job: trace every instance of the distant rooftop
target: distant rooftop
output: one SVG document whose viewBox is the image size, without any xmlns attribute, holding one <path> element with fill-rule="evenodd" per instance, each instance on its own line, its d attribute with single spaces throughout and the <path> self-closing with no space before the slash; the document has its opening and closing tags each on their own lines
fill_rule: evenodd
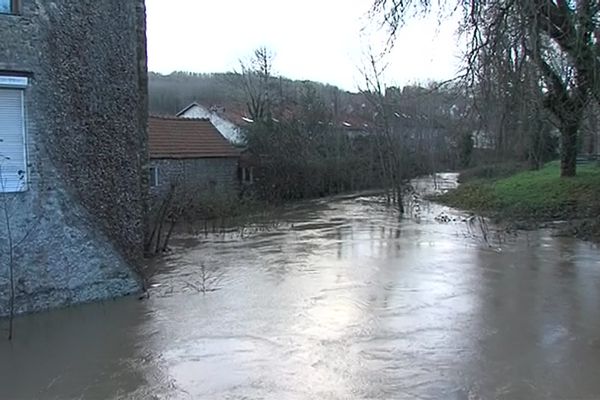
<svg viewBox="0 0 600 400">
<path fill-rule="evenodd" d="M 193 102 L 182 110 L 176 114 L 179 117 L 186 117 L 186 114 L 196 107 L 206 111 L 207 114 L 216 115 L 239 127 L 248 126 L 256 121 L 248 117 L 245 107 L 241 104 L 233 102 L 225 105 L 214 105 L 210 106 L 204 105 L 198 102 Z M 371 121 L 363 115 L 359 115 L 354 109 L 350 109 L 343 112 L 329 125 L 348 130 L 363 130 L 368 128 Z M 303 111 L 298 108 L 297 104 L 291 104 L 283 108 L 279 107 L 276 111 L 277 118 L 273 118 L 273 122 L 278 123 L 282 120 L 287 121 L 297 120 Z"/>
</svg>

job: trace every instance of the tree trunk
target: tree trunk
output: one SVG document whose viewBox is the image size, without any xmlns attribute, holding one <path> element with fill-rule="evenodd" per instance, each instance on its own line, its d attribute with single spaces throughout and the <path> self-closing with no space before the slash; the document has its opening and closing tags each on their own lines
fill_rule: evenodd
<svg viewBox="0 0 600 400">
<path fill-rule="evenodd" d="M 577 154 L 577 136 L 579 125 L 578 123 L 571 123 L 565 124 L 561 127 L 561 177 L 571 177 L 576 176 Z"/>
</svg>

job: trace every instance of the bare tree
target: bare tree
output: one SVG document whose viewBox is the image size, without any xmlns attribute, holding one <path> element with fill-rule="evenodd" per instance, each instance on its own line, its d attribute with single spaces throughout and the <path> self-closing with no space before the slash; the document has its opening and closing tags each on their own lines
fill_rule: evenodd
<svg viewBox="0 0 600 400">
<path fill-rule="evenodd" d="M 241 74 L 243 78 L 244 88 L 247 98 L 247 108 L 250 118 L 256 121 L 264 121 L 271 118 L 271 100 L 270 86 L 272 78 L 273 68 L 274 53 L 266 47 L 260 47 L 255 50 L 253 55 L 249 61 L 240 61 L 241 69 Z"/>
<path fill-rule="evenodd" d="M 368 65 L 362 70 L 366 87 L 362 92 L 375 109 L 374 119 L 376 144 L 379 160 L 381 164 L 381 170 L 388 194 L 388 200 L 397 205 L 400 212 L 404 214 L 403 191 L 410 177 L 410 168 L 407 162 L 406 151 L 406 141 L 401 132 L 396 131 L 391 121 L 393 113 L 387 98 L 387 90 L 383 78 L 387 64 L 382 62 L 381 57 L 377 57 L 371 52 L 368 57 Z"/>
<path fill-rule="evenodd" d="M 13 203 L 9 197 L 5 193 L 5 179 L 3 178 L 1 164 L 0 166 L 0 178 L 2 193 L 2 217 L 6 233 L 6 240 L 5 252 L 8 253 L 8 266 L 10 291 L 9 296 L 9 324 L 8 341 L 12 340 L 13 336 L 13 326 L 15 306 L 15 299 L 16 295 L 15 290 L 15 242 L 12 221 Z"/>
<path fill-rule="evenodd" d="M 543 105 L 555 116 L 561 135 L 561 176 L 572 176 L 576 175 L 577 135 L 581 124 L 583 111 L 591 97 L 598 102 L 600 94 L 600 3 L 590 0 L 566 0 L 562 1 L 538 0 L 486 0 L 482 1 L 452 0 L 436 2 L 429 0 L 374 0 L 372 11 L 374 16 L 382 16 L 382 22 L 389 27 L 391 38 L 395 37 L 397 31 L 407 19 L 416 14 L 431 12 L 438 5 L 463 12 L 462 30 L 470 37 L 466 59 L 467 68 L 465 76 L 471 85 L 476 85 L 480 69 L 490 57 L 523 57 L 534 66 L 539 75 L 539 84 L 544 97 Z"/>
<path fill-rule="evenodd" d="M 17 204 L 17 194 L 13 193 L 7 193 L 7 188 L 6 184 L 7 176 L 2 167 L 2 162 L 0 162 L 0 194 L 1 200 L 0 219 L 3 226 L 4 233 L 2 238 L 5 244 L 1 251 L 5 253 L 8 259 L 7 263 L 9 278 L 9 320 L 8 341 L 12 340 L 14 335 L 14 323 L 16 296 L 16 266 L 19 248 L 27 241 L 34 228 L 33 223 L 29 227 L 17 224 L 15 216 Z M 18 171 L 18 186 L 16 191 L 19 192 L 25 183 L 25 173 L 22 171 Z M 0 155 L 2 161 L 9 160 L 6 156 Z"/>
<path fill-rule="evenodd" d="M 168 250 L 170 240 L 175 229 L 183 217 L 192 218 L 195 211 L 199 206 L 200 200 L 199 191 L 195 191 L 186 186 L 182 177 L 172 183 L 165 194 L 156 196 L 151 203 L 150 212 L 150 218 L 151 228 L 150 233 L 146 240 L 145 248 L 146 254 L 153 255 L 164 253 Z"/>
</svg>

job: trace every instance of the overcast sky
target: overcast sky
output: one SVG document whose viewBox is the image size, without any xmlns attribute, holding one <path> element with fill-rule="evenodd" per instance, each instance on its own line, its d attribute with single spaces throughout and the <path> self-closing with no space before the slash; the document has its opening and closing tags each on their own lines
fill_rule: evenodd
<svg viewBox="0 0 600 400">
<path fill-rule="evenodd" d="M 214 1 L 192 0 L 146 0 L 148 19 L 148 36 L 149 70 L 167 74 L 175 70 L 199 72 L 227 72 L 238 68 L 240 59 L 246 58 L 259 46 L 268 46 L 276 55 L 274 66 L 276 74 L 295 79 L 308 79 L 336 85 L 348 90 L 356 90 L 363 81 L 359 72 L 369 48 L 381 49 L 386 36 L 366 19 L 372 0 L 218 0 Z M 393 52 L 388 57 L 387 82 L 395 85 L 453 78 L 458 68 L 460 51 L 455 38 L 456 22 L 448 19 L 440 27 L 436 17 L 411 21 L 401 32 Z"/>
</svg>

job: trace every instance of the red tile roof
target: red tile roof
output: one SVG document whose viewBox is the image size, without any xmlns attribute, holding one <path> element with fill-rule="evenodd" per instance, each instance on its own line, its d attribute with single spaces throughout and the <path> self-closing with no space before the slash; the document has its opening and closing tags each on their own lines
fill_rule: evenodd
<svg viewBox="0 0 600 400">
<path fill-rule="evenodd" d="M 170 158 L 174 159 L 193 158 L 204 158 L 239 157 L 239 151 L 225 139 L 208 119 L 188 119 L 169 117 L 149 117 L 149 152 L 150 158 Z"/>
</svg>

